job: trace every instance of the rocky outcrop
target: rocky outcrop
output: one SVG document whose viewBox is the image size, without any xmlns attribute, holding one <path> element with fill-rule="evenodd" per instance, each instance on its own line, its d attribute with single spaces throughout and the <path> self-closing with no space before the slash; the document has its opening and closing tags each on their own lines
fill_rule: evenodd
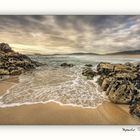
<svg viewBox="0 0 140 140">
<path fill-rule="evenodd" d="M 10 46 L 8 44 L 4 43 L 0 43 L 0 75 L 18 75 L 28 70 L 34 69 L 36 66 L 40 66 L 41 64 L 37 62 L 32 61 L 28 56 L 18 53 L 12 50 Z"/>
<path fill-rule="evenodd" d="M 130 113 L 139 117 L 140 117 L 140 77 L 140 69 L 139 64 L 135 64 L 135 65 L 131 63 L 121 64 L 102 63 L 99 63 L 97 67 L 97 71 L 100 76 L 101 77 L 97 80 L 99 84 L 106 93 L 110 101 L 114 103 L 125 104 L 130 104 Z"/>
<path fill-rule="evenodd" d="M 66 67 L 73 67 L 75 65 L 73 64 L 63 63 L 59 66 Z"/>
<path fill-rule="evenodd" d="M 87 77 L 87 79 L 92 80 L 95 75 L 96 77 L 97 73 L 98 72 L 93 71 L 91 67 L 87 66 L 88 67 L 84 67 L 82 71 L 82 75 Z"/>
</svg>

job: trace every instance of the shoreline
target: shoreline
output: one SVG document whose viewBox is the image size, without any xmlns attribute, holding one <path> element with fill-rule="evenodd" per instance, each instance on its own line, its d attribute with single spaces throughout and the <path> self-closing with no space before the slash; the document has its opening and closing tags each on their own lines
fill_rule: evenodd
<svg viewBox="0 0 140 140">
<path fill-rule="evenodd" d="M 104 102 L 100 105 L 93 109 L 94 108 L 85 108 L 76 106 L 66 105 L 62 105 L 55 102 L 50 101 L 47 103 L 39 103 L 27 105 L 23 105 L 11 107 L 8 107 L 0 108 L 0 125 L 51 125 L 67 125 L 65 124 L 72 125 L 119 125 L 140 124 L 140 119 L 132 116 L 129 113 L 128 105 L 119 104 L 115 104 L 110 102 Z M 3 80 L 0 83 L 0 96 L 5 93 L 6 90 L 13 86 L 13 84 L 19 83 L 18 82 L 18 76 L 14 76 L 16 77 L 10 77 L 9 79 Z"/>
<path fill-rule="evenodd" d="M 132 117 L 127 111 L 129 106 L 125 105 L 119 105 L 108 102 L 105 102 L 101 105 L 96 108 L 96 109 L 76 107 L 68 106 L 62 106 L 59 104 L 54 102 L 50 102 L 46 104 L 37 103 L 39 104 L 25 105 L 7 108 L 0 108 L 0 124 L 13 124 L 17 125 L 21 124 L 26 125 L 30 124 L 39 125 L 39 124 L 44 125 L 56 124 L 63 125 L 67 124 L 72 125 L 72 124 L 77 125 L 83 124 L 86 125 L 104 125 L 102 124 L 111 125 L 117 125 L 140 124 L 140 120 L 137 118 Z"/>
<path fill-rule="evenodd" d="M 64 106 L 78 107 L 84 109 L 96 109 L 97 107 L 102 105 L 103 103 L 100 104 L 94 107 L 85 107 L 81 105 L 69 104 L 65 104 L 58 101 L 50 100 L 49 101 L 43 102 L 28 102 L 20 104 L 17 103 L 16 105 L 16 103 L 8 105 L 9 104 L 1 106 L 0 107 L 1 108 L 9 108 L 22 106 L 26 105 L 30 105 L 43 104 L 47 104 L 52 102 L 57 104 L 63 107 Z"/>
</svg>

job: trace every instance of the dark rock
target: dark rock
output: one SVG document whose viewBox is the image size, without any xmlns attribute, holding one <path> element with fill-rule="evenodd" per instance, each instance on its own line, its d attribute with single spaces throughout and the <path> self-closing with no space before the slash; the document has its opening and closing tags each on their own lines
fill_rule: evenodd
<svg viewBox="0 0 140 140">
<path fill-rule="evenodd" d="M 94 66 L 91 64 L 85 64 L 85 66 L 90 67 Z"/>
<path fill-rule="evenodd" d="M 103 62 L 97 65 L 97 71 L 100 76 L 98 80 L 98 83 L 105 92 L 111 102 L 115 103 L 124 104 L 130 104 L 130 113 L 133 115 L 140 117 L 140 67 L 139 63 L 135 65 L 131 63 L 119 64 L 103 63 Z"/>
<path fill-rule="evenodd" d="M 93 71 L 90 67 L 87 67 L 83 69 L 82 74 L 83 76 L 87 76 L 87 79 L 93 79 L 93 77 L 97 75 L 97 72 Z"/>
<path fill-rule="evenodd" d="M 13 51 L 10 46 L 6 43 L 0 43 L 0 51 L 5 52 L 3 53 L 13 52 Z"/>
<path fill-rule="evenodd" d="M 73 64 L 63 63 L 59 66 L 66 67 L 73 67 L 75 65 Z"/>
<path fill-rule="evenodd" d="M 134 116 L 140 117 L 140 92 L 136 95 L 138 96 L 135 96 L 131 103 L 129 107 L 130 111 L 129 109 L 130 114 L 132 114 Z"/>
<path fill-rule="evenodd" d="M 24 72 L 25 71 L 30 70 L 36 68 L 36 67 L 41 65 L 42 64 L 34 61 L 33 61 L 27 56 L 13 51 L 8 44 L 4 43 L 0 43 L 0 75 L 18 75 Z"/>
</svg>

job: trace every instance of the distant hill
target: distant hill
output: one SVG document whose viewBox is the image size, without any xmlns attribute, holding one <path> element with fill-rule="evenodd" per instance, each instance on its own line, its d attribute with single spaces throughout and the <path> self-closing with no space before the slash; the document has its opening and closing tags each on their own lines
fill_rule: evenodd
<svg viewBox="0 0 140 140">
<path fill-rule="evenodd" d="M 73 53 L 69 54 L 65 54 L 68 55 L 99 55 L 101 54 L 93 53 Z"/>
<path fill-rule="evenodd" d="M 140 50 L 132 50 L 128 51 L 124 51 L 122 52 L 111 53 L 105 54 L 108 55 L 140 55 Z"/>
<path fill-rule="evenodd" d="M 33 54 L 29 54 L 32 55 L 44 56 L 48 55 L 47 56 L 60 55 L 99 55 L 101 54 L 91 53 L 75 53 L 61 54 L 45 54 L 35 53 Z"/>
<path fill-rule="evenodd" d="M 131 51 L 127 51 L 112 53 L 103 54 L 91 53 L 75 53 L 61 54 L 42 54 L 38 53 L 30 54 L 32 57 L 32 55 L 43 56 L 47 56 L 45 55 L 49 56 L 60 55 L 100 55 L 98 56 L 107 55 L 140 55 L 140 50 L 135 50 Z M 29 55 L 29 54 L 28 53 L 28 55 Z"/>
</svg>

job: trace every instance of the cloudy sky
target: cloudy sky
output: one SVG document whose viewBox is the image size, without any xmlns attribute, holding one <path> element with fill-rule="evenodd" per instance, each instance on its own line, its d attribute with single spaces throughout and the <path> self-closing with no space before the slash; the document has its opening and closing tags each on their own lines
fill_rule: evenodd
<svg viewBox="0 0 140 140">
<path fill-rule="evenodd" d="M 60 53 L 58 54 L 69 53 L 75 53 L 80 52 L 89 53 L 97 53 L 102 54 L 122 51 L 131 50 L 136 50 L 140 49 L 140 16 L 0 16 L 0 42 L 6 42 L 12 46 L 14 50 L 24 53 L 38 53 L 53 54 Z"/>
</svg>

